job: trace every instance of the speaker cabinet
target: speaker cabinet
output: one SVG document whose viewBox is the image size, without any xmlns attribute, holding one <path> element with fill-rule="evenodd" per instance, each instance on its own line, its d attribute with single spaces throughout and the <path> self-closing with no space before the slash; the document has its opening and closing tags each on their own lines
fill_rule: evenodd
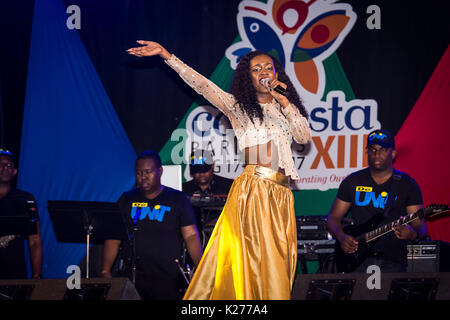
<svg viewBox="0 0 450 320">
<path fill-rule="evenodd" d="M 44 279 L 22 280 L 0 280 L 0 300 L 140 300 L 140 297 L 134 286 L 128 278 L 115 278 L 111 279 L 101 278 L 93 278 L 91 279 L 81 279 L 81 289 L 68 289 L 66 283 L 67 279 Z"/>
<path fill-rule="evenodd" d="M 372 274 L 361 273 L 347 274 L 301 274 L 297 276 L 291 298 L 294 300 L 450 300 L 450 272 L 433 273 L 433 272 L 422 273 L 380 273 L 379 289 L 375 288 L 369 289 L 371 282 Z"/>
<path fill-rule="evenodd" d="M 440 250 L 439 242 L 424 242 L 413 244 L 407 244 L 407 272 L 440 272 Z"/>
</svg>

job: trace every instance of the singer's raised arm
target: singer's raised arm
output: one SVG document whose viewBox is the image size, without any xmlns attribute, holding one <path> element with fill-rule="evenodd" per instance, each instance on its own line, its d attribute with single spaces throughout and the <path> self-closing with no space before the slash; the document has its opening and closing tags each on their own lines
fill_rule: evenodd
<svg viewBox="0 0 450 320">
<path fill-rule="evenodd" d="M 158 55 L 163 58 L 168 65 L 177 72 L 182 79 L 198 93 L 202 95 L 206 99 L 226 115 L 228 115 L 233 110 L 236 101 L 232 95 L 224 91 L 214 83 L 185 64 L 178 58 L 174 55 L 169 53 L 166 49 L 156 42 L 146 41 L 137 41 L 144 46 L 128 49 L 127 52 L 138 57 L 151 56 Z"/>
</svg>

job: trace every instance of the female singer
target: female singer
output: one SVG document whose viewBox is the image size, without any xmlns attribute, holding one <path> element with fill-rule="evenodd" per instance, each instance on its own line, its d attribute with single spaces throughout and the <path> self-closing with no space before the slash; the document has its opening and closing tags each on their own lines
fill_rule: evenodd
<svg viewBox="0 0 450 320">
<path fill-rule="evenodd" d="M 279 61 L 275 58 L 261 51 L 251 52 L 241 59 L 235 71 L 230 95 L 188 66 L 158 43 L 149 41 L 138 41 L 142 46 L 126 50 L 131 54 L 139 57 L 159 55 L 189 85 L 228 117 L 238 140 L 240 150 L 245 153 L 246 166 L 243 172 L 234 182 L 231 188 L 225 205 L 212 233 L 204 253 L 183 299 L 220 299 L 224 300 L 243 299 L 290 299 L 297 259 L 297 239 L 293 195 L 289 187 L 290 178 L 299 179 L 292 157 L 291 144 L 293 138 L 298 143 L 305 144 L 310 140 L 311 134 L 306 111 L 297 93 Z"/>
</svg>

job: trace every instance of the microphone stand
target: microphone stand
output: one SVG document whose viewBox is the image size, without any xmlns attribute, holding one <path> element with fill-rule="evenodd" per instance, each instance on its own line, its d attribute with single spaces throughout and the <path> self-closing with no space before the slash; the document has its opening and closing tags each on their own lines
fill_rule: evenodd
<svg viewBox="0 0 450 320">
<path fill-rule="evenodd" d="M 83 215 L 84 229 L 86 232 L 86 279 L 89 279 L 89 262 L 90 244 L 90 237 L 92 234 L 93 227 L 91 223 L 88 215 L 86 210 L 84 208 L 83 211 Z"/>
<path fill-rule="evenodd" d="M 140 208 L 138 208 L 135 215 L 133 219 L 133 225 L 131 239 L 132 252 L 131 267 L 131 273 L 130 277 L 133 284 L 135 284 L 136 276 L 136 258 L 137 260 L 136 253 L 136 234 L 139 229 L 137 225 L 137 220 L 139 219 L 141 212 Z"/>
<path fill-rule="evenodd" d="M 189 286 L 190 282 L 191 279 L 192 281 L 192 272 L 188 263 L 186 266 L 187 270 L 186 272 L 180 264 L 180 261 L 178 259 L 174 259 L 175 263 L 177 263 L 178 267 L 180 271 L 180 272 Z M 186 276 L 186 273 L 189 277 L 189 280 Z"/>
</svg>

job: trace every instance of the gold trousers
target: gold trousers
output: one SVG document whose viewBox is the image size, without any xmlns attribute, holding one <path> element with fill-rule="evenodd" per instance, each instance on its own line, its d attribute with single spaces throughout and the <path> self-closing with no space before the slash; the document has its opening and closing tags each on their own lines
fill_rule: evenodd
<svg viewBox="0 0 450 320">
<path fill-rule="evenodd" d="M 288 178 L 282 174 L 267 168 L 255 165 L 247 165 L 243 172 L 234 182 L 231 188 L 225 205 L 212 233 L 201 260 L 183 299 L 188 300 L 205 300 L 212 299 L 229 300 L 242 299 L 246 300 L 289 299 L 294 279 L 297 257 L 297 235 L 295 219 L 293 195 L 287 186 Z"/>
</svg>

